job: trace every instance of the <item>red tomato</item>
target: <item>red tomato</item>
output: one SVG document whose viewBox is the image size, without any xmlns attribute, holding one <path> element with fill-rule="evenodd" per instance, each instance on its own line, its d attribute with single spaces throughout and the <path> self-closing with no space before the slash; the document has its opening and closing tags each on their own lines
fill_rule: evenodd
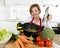
<svg viewBox="0 0 60 48">
<path fill-rule="evenodd" d="M 46 38 L 42 39 L 45 41 L 48 41 L 48 39 Z"/>
<path fill-rule="evenodd" d="M 50 40 L 46 41 L 46 47 L 51 47 L 52 45 L 52 41 L 48 41 Z"/>
<path fill-rule="evenodd" d="M 46 45 L 46 41 L 48 41 L 47 37 L 46 39 L 45 37 L 43 40 L 44 42 L 45 47 Z"/>
<path fill-rule="evenodd" d="M 44 47 L 44 41 L 42 40 L 40 40 L 37 44 L 42 47 Z"/>
<path fill-rule="evenodd" d="M 41 37 L 39 36 L 36 37 L 36 42 L 39 42 L 41 39 Z"/>
</svg>

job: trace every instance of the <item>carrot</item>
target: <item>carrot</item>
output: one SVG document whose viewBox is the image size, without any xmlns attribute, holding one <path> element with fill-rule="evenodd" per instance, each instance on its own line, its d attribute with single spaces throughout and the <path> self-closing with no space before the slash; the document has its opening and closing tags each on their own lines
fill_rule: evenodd
<svg viewBox="0 0 60 48">
<path fill-rule="evenodd" d="M 27 43 L 28 47 L 31 48 L 36 48 L 32 45 L 34 44 L 31 44 Z"/>
<path fill-rule="evenodd" d="M 18 35 L 18 37 L 22 37 L 27 39 L 30 40 L 30 38 L 26 36 L 22 36 Z"/>
<path fill-rule="evenodd" d="M 28 48 L 30 47 L 25 43 L 24 42 L 25 47 Z"/>
<path fill-rule="evenodd" d="M 18 42 L 16 41 L 15 40 L 15 44 L 17 48 L 20 48 L 20 46 Z"/>
<path fill-rule="evenodd" d="M 27 42 L 33 44 L 33 42 L 29 40 L 28 40 L 22 36 L 18 36 L 20 37 L 18 38 L 22 40 L 22 42 Z"/>
<path fill-rule="evenodd" d="M 24 44 L 26 41 L 20 37 L 19 38 Z"/>
<path fill-rule="evenodd" d="M 23 42 L 19 39 L 17 40 L 18 42 L 21 46 L 21 48 L 25 48 Z"/>
</svg>

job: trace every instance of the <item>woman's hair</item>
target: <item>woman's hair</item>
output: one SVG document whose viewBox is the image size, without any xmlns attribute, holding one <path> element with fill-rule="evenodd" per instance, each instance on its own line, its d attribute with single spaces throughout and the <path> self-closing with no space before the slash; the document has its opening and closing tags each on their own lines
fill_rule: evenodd
<svg viewBox="0 0 60 48">
<path fill-rule="evenodd" d="M 37 7 L 39 11 L 39 14 L 41 12 L 40 8 L 38 4 L 33 4 L 29 7 L 31 8 L 29 10 L 31 15 L 32 11 L 32 8 Z"/>
</svg>

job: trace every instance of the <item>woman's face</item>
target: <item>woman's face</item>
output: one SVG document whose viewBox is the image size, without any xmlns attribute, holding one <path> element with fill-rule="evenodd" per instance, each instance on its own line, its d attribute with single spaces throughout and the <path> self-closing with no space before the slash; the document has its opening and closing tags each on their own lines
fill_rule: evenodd
<svg viewBox="0 0 60 48">
<path fill-rule="evenodd" d="M 34 17 L 38 17 L 39 16 L 39 12 L 40 12 L 37 7 L 33 7 L 32 10 L 31 15 Z"/>
</svg>

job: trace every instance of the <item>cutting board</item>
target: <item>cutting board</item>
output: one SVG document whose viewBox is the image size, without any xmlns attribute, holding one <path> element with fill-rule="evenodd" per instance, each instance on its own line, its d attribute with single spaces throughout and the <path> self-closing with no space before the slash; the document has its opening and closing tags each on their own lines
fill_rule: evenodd
<svg viewBox="0 0 60 48">
<path fill-rule="evenodd" d="M 7 44 L 6 44 L 4 48 L 17 48 L 13 41 L 11 41 Z M 29 48 L 41 48 L 35 45 L 33 45 Z"/>
<path fill-rule="evenodd" d="M 4 48 L 17 48 L 14 42 L 15 41 L 11 41 L 7 43 Z M 53 41 L 57 43 L 58 44 L 60 44 L 60 35 L 58 35 L 56 34 Z M 30 45 L 32 46 L 28 48 L 55 48 L 53 47 L 54 45 L 51 47 L 40 47 L 36 45 Z"/>
<path fill-rule="evenodd" d="M 14 42 L 15 41 L 11 41 L 7 43 L 4 48 L 17 48 Z M 53 40 L 54 42 L 60 45 L 60 34 L 56 34 Z M 36 45 L 31 45 L 31 47 L 29 48 L 55 48 L 53 47 L 40 47 Z"/>
<path fill-rule="evenodd" d="M 17 48 L 15 44 L 14 45 L 14 41 L 10 41 L 10 42 L 6 44 L 4 48 Z M 32 46 L 28 48 L 54 48 L 52 47 L 40 47 L 36 45 L 30 45 Z"/>
<path fill-rule="evenodd" d="M 7 43 L 4 48 L 17 48 L 14 42 L 15 41 L 11 41 Z"/>
<path fill-rule="evenodd" d="M 53 40 L 54 42 L 60 45 L 60 34 L 56 34 Z"/>
</svg>

